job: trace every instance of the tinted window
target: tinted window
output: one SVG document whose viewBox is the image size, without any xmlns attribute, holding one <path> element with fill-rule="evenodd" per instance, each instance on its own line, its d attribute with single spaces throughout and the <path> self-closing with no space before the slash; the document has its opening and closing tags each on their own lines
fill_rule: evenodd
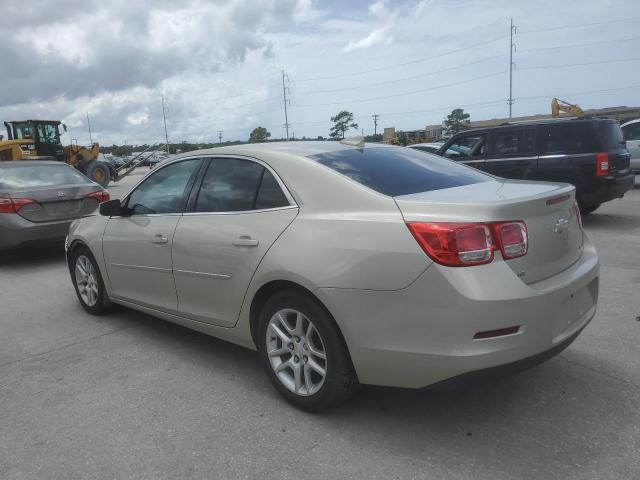
<svg viewBox="0 0 640 480">
<path fill-rule="evenodd" d="M 74 184 L 85 184 L 91 182 L 88 178 L 81 174 L 76 170 L 65 165 L 36 165 L 14 166 L 4 166 L 0 165 L 0 188 L 5 188 L 9 189 L 14 188 L 31 187 L 50 186 Z"/>
<path fill-rule="evenodd" d="M 439 148 L 440 147 L 422 146 L 413 146 L 409 147 L 412 148 L 416 150 L 432 153 L 438 150 Z"/>
<path fill-rule="evenodd" d="M 596 126 L 602 145 L 602 149 L 614 148 L 622 146 L 624 142 L 622 131 L 618 123 L 612 122 L 597 122 Z"/>
<path fill-rule="evenodd" d="M 469 135 L 458 138 L 451 143 L 447 148 L 446 152 L 444 152 L 444 156 L 453 160 L 463 159 L 469 157 L 476 157 L 481 156 L 485 153 L 486 143 L 486 134 L 477 134 L 473 135 Z"/>
<path fill-rule="evenodd" d="M 158 214 L 181 213 L 190 180 L 195 174 L 200 163 L 200 159 L 193 159 L 172 164 L 158 170 L 154 173 L 132 192 L 127 201 L 128 208 L 132 209 L 134 214 Z"/>
<path fill-rule="evenodd" d="M 634 123 L 623 128 L 624 138 L 626 140 L 640 140 L 640 122 Z"/>
<path fill-rule="evenodd" d="M 440 157 L 406 148 L 390 148 L 372 147 L 360 149 L 348 149 L 314 155 L 308 157 L 329 167 L 353 180 L 385 195 L 398 196 L 489 181 L 491 177 L 465 166 L 456 164 Z"/>
<path fill-rule="evenodd" d="M 269 171 L 265 169 L 263 174 L 261 183 L 255 203 L 255 209 L 263 209 L 283 207 L 290 205 L 287 199 L 275 178 Z"/>
<path fill-rule="evenodd" d="M 494 140 L 493 153 L 496 155 L 516 156 L 535 152 L 535 130 L 531 129 L 524 130 L 518 129 L 506 129 L 504 130 L 497 130 L 494 134 Z"/>
<path fill-rule="evenodd" d="M 200 212 L 231 212 L 253 210 L 259 186 L 265 169 L 255 162 L 237 159 L 217 158 L 212 161 L 206 173 L 196 202 L 195 211 Z"/>
<path fill-rule="evenodd" d="M 597 151 L 592 123 L 567 123 L 565 124 L 545 125 L 540 128 L 541 144 L 541 149 L 542 153 L 585 153 Z"/>
</svg>

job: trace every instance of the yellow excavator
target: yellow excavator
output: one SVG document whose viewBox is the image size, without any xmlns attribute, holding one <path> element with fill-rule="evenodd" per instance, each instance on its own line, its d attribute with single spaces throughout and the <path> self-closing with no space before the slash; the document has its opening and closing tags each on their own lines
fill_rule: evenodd
<svg viewBox="0 0 640 480">
<path fill-rule="evenodd" d="M 553 118 L 557 118 L 560 116 L 560 112 L 565 112 L 572 116 L 581 116 L 585 114 L 582 108 L 575 104 L 572 104 L 554 97 L 551 102 L 551 110 Z"/>
<path fill-rule="evenodd" d="M 118 174 L 114 166 L 107 162 L 99 161 L 99 145 L 95 143 L 89 147 L 81 146 L 76 143 L 63 147 L 60 138 L 60 126 L 66 131 L 66 126 L 57 120 L 25 120 L 4 122 L 9 137 L 5 141 L 0 134 L 0 161 L 30 160 L 45 159 L 63 161 L 72 166 L 100 185 L 106 187 L 111 179 L 118 179 Z"/>
</svg>

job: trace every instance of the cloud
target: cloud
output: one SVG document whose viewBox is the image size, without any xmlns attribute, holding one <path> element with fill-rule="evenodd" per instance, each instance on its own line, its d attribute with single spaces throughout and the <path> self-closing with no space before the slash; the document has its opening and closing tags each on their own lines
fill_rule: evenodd
<svg viewBox="0 0 640 480">
<path fill-rule="evenodd" d="M 357 41 L 351 41 L 342 49 L 346 53 L 352 52 L 356 50 L 367 49 L 375 46 L 384 45 L 390 45 L 393 41 L 393 36 L 391 33 L 391 28 L 388 26 L 384 26 L 373 30 L 369 35 Z"/>
</svg>

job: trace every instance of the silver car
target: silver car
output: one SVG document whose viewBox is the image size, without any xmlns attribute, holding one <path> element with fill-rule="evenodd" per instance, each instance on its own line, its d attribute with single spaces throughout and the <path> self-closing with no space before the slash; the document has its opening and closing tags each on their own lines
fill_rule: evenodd
<svg viewBox="0 0 640 480">
<path fill-rule="evenodd" d="M 628 122 L 622 125 L 621 126 L 626 144 L 627 149 L 631 155 L 630 162 L 630 169 L 637 174 L 640 174 L 640 119 L 636 119 Z"/>
<path fill-rule="evenodd" d="M 358 383 L 417 388 L 482 374 L 500 367 L 510 369 L 537 363 L 569 345 L 595 315 L 600 267 L 595 249 L 583 231 L 572 185 L 498 179 L 440 157 L 400 147 L 319 142 L 282 142 L 217 148 L 184 154 L 152 171 L 121 200 L 101 204 L 101 215 L 81 219 L 72 224 L 66 249 L 71 277 L 82 306 L 90 313 L 102 314 L 115 302 L 252 349 L 257 349 L 272 384 L 290 403 L 310 411 L 323 410 L 344 401 Z"/>
<path fill-rule="evenodd" d="M 0 162 L 0 252 L 14 248 L 46 241 L 63 240 L 67 234 L 71 222 L 75 219 L 96 212 L 100 202 L 109 200 L 108 192 L 73 168 L 63 163 L 55 161 L 36 161 L 25 160 Z"/>
</svg>

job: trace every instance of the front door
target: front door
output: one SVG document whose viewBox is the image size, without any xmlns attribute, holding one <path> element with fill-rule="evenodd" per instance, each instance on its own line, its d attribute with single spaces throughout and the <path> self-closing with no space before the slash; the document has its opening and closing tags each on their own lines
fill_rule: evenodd
<svg viewBox="0 0 640 480">
<path fill-rule="evenodd" d="M 269 168 L 253 160 L 234 158 L 213 158 L 204 176 L 199 192 L 193 192 L 190 211 L 181 217 L 177 227 L 173 243 L 173 265 L 175 282 L 178 298 L 178 310 L 180 314 L 196 320 L 228 327 L 235 325 L 248 286 L 261 260 L 276 239 L 294 219 L 298 211 L 283 185 Z"/>
<path fill-rule="evenodd" d="M 142 183 L 125 199 L 123 204 L 130 211 L 127 216 L 110 218 L 103 237 L 103 249 L 107 272 L 115 297 L 164 311 L 175 312 L 177 308 L 177 299 L 172 271 L 171 249 L 175 230 L 201 163 L 201 159 L 190 159 L 160 167 Z"/>
</svg>

